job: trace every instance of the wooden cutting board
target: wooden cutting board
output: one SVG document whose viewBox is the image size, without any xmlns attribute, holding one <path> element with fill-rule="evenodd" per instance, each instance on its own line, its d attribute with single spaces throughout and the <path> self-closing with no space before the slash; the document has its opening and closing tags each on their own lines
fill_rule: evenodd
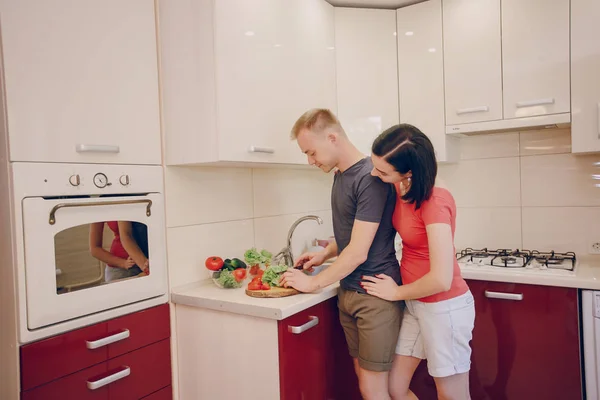
<svg viewBox="0 0 600 400">
<path fill-rule="evenodd" d="M 252 297 L 263 298 L 277 298 L 290 296 L 301 293 L 295 289 L 291 288 L 286 288 L 274 287 L 268 290 L 250 290 L 246 289 L 246 294 Z"/>
</svg>

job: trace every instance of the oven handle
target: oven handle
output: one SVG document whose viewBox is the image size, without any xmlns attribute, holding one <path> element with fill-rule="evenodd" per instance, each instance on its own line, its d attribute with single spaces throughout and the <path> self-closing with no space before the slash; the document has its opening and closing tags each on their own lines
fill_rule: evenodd
<svg viewBox="0 0 600 400">
<path fill-rule="evenodd" d="M 79 207 L 98 206 L 117 205 L 130 204 L 147 203 L 146 210 L 146 215 L 151 217 L 151 212 L 152 200 L 148 199 L 142 199 L 138 200 L 132 200 L 110 201 L 103 201 L 83 203 L 61 203 L 54 206 L 51 210 L 49 216 L 49 224 L 54 225 L 56 221 L 55 215 L 58 210 L 62 208 Z"/>
</svg>

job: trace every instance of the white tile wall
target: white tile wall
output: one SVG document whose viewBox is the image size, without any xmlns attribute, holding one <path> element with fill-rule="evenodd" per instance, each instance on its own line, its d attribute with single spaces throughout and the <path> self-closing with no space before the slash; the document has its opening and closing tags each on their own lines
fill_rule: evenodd
<svg viewBox="0 0 600 400">
<path fill-rule="evenodd" d="M 469 247 L 477 249 L 486 248 L 521 248 L 522 237 L 521 236 L 521 207 L 483 207 L 479 208 L 457 208 L 457 220 L 455 236 L 455 245 L 457 249 L 463 249 Z"/>
<path fill-rule="evenodd" d="M 519 156 L 519 133 L 505 133 L 501 134 L 479 135 L 462 138 L 459 143 L 460 149 L 460 158 L 464 160 L 477 159 L 511 157 L 515 157 Z"/>
</svg>

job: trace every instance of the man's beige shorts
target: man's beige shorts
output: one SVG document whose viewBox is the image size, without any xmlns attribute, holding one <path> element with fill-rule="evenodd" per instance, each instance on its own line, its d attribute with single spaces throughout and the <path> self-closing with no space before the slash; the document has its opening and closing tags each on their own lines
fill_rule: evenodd
<svg viewBox="0 0 600 400">
<path fill-rule="evenodd" d="M 340 287 L 338 294 L 338 305 L 341 324 L 344 330 L 350 354 L 353 358 L 357 358 L 361 368 L 376 372 L 389 371 L 392 365 L 403 313 L 403 302 L 391 302 L 366 294 L 359 293 L 355 291 L 345 290 Z"/>
</svg>

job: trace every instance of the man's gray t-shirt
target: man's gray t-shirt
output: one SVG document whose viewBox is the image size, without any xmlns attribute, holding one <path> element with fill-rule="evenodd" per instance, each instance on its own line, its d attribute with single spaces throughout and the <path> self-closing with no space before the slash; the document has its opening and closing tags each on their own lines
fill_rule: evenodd
<svg viewBox="0 0 600 400">
<path fill-rule="evenodd" d="M 373 167 L 371 159 L 367 157 L 358 162 L 343 172 L 336 172 L 332 189 L 332 212 L 334 233 L 339 254 L 349 245 L 355 219 L 361 221 L 379 223 L 379 227 L 368 254 L 368 259 L 340 282 L 342 288 L 365 293 L 360 284 L 362 276 L 367 275 L 385 274 L 391 277 L 400 285 L 400 267 L 395 253 L 394 240 L 396 233 L 392 223 L 392 217 L 396 202 L 394 189 L 392 185 L 384 183 L 378 178 L 371 175 Z"/>
</svg>

